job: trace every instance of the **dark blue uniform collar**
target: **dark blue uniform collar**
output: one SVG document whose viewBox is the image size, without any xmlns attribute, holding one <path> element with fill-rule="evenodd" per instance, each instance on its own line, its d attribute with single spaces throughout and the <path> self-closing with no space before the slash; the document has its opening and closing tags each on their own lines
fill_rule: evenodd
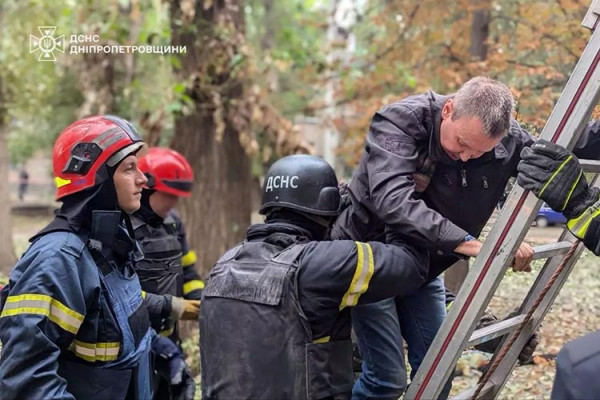
<svg viewBox="0 0 600 400">
<path fill-rule="evenodd" d="M 295 225 L 286 223 L 276 222 L 277 223 L 256 224 L 249 227 L 247 231 L 247 241 L 262 241 L 276 245 L 285 248 L 297 243 L 305 243 L 311 241 L 311 236 L 309 231 Z"/>
</svg>

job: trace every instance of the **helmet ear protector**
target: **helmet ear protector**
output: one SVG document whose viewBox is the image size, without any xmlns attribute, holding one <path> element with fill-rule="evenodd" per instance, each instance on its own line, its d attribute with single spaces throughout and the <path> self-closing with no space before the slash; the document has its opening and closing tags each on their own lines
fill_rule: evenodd
<svg viewBox="0 0 600 400">
<path fill-rule="evenodd" d="M 62 171 L 63 173 L 80 174 L 84 175 L 88 172 L 90 168 L 98 158 L 102 152 L 102 150 L 98 144 L 94 143 L 78 143 L 73 148 L 71 152 L 71 156 L 65 167 Z"/>
</svg>

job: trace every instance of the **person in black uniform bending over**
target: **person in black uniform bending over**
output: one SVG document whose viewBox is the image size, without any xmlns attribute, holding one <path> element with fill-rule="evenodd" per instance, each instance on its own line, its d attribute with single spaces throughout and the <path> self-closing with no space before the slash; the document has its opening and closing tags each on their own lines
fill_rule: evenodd
<svg viewBox="0 0 600 400">
<path fill-rule="evenodd" d="M 328 241 L 329 230 L 340 209 L 338 182 L 331 166 L 320 158 L 306 155 L 295 155 L 282 158 L 271 166 L 265 177 L 261 213 L 267 217 L 265 223 L 251 226 L 248 230 L 246 240 L 225 253 L 212 270 L 204 291 L 200 317 L 200 340 L 202 371 L 202 390 L 204 399 L 228 398 L 309 399 L 348 399 L 351 395 L 353 384 L 350 308 L 356 305 L 413 293 L 424 283 L 427 275 L 427 255 L 408 245 L 395 246 L 374 242 L 365 243 L 346 240 Z"/>
</svg>

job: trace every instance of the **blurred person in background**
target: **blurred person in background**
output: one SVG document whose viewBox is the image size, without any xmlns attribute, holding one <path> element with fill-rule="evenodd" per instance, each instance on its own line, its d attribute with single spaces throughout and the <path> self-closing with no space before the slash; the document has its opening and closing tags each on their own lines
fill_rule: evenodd
<svg viewBox="0 0 600 400">
<path fill-rule="evenodd" d="M 183 224 L 175 209 L 180 198 L 191 196 L 194 175 L 192 168 L 183 155 L 171 149 L 155 147 L 150 149 L 139 161 L 139 167 L 148 180 L 142 192 L 141 207 L 131 216 L 135 237 L 141 247 L 144 257 L 134 265 L 143 290 L 149 293 L 164 294 L 186 298 L 189 304 L 194 304 L 198 306 L 204 284 L 195 270 L 196 254 L 189 249 Z M 159 348 L 155 348 L 155 367 L 157 374 L 155 398 L 159 399 L 180 398 L 193 400 L 195 384 L 181 351 L 177 321 L 157 315 L 151 317 L 152 327 L 164 337 Z"/>
</svg>

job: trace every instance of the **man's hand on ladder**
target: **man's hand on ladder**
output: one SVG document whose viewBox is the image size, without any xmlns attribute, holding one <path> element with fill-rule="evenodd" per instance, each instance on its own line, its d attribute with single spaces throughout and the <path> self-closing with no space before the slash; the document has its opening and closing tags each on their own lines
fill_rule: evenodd
<svg viewBox="0 0 600 400">
<path fill-rule="evenodd" d="M 534 249 L 529 245 L 523 241 L 520 245 L 515 255 L 515 258 L 512 265 L 513 270 L 516 271 L 531 272 L 531 265 L 530 265 L 534 255 Z"/>
</svg>

